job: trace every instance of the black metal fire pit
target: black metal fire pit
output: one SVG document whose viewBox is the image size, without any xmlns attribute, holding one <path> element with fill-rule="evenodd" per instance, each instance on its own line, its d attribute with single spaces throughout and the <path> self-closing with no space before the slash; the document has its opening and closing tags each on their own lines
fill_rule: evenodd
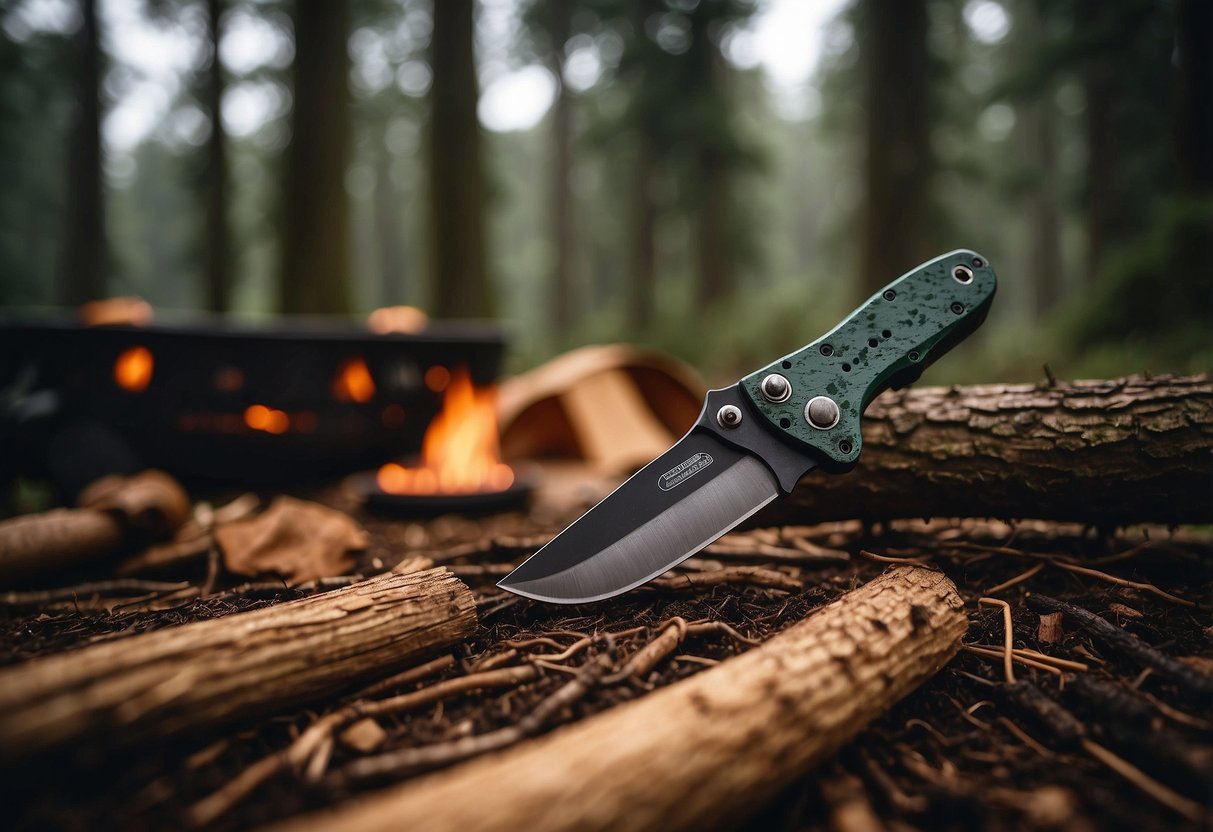
<svg viewBox="0 0 1213 832">
<path fill-rule="evenodd" d="M 488 324 L 435 322 L 420 333 L 379 335 L 349 326 L 303 320 L 256 328 L 221 323 L 168 326 L 90 328 L 67 322 L 0 322 L 0 391 L 6 391 L 5 443 L 19 448 L 17 469 L 37 468 L 64 425 L 100 425 L 132 450 L 140 465 L 162 468 L 185 478 L 264 483 L 331 477 L 419 451 L 426 426 L 441 407 L 442 385 L 453 367 L 466 366 L 475 385 L 492 384 L 499 371 L 504 342 L 501 330 Z"/>
</svg>

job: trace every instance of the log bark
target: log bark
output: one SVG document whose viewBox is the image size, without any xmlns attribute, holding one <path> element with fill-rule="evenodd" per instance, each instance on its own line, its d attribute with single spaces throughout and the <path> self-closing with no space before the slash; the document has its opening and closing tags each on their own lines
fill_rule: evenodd
<svg viewBox="0 0 1213 832">
<path fill-rule="evenodd" d="M 753 650 L 643 698 L 512 749 L 386 790 L 350 807 L 285 823 L 284 830 L 432 828 L 436 829 L 627 830 L 717 828 L 743 818 L 841 746 L 869 722 L 943 666 L 955 653 L 968 622 L 954 585 L 944 575 L 922 568 L 898 568 L 846 596 Z"/>
<path fill-rule="evenodd" d="M 109 743 L 136 744 L 290 708 L 381 677 L 470 637 L 476 626 L 475 602 L 468 588 L 443 568 L 403 575 L 385 574 L 342 589 L 264 609 L 129 637 L 42 659 L 0 673 L 0 761 L 9 764 L 65 746 Z"/>
<path fill-rule="evenodd" d="M 1109 527 L 1129 523 L 1213 523 L 1213 380 L 1209 377 L 1134 377 L 1103 381 L 1081 381 L 1050 386 L 994 385 L 890 391 L 873 402 L 864 417 L 861 461 L 851 473 L 835 476 L 816 471 L 806 477 L 787 500 L 779 501 L 753 518 L 752 526 L 856 518 L 873 521 L 934 516 L 1024 518 L 1074 521 Z"/>
</svg>

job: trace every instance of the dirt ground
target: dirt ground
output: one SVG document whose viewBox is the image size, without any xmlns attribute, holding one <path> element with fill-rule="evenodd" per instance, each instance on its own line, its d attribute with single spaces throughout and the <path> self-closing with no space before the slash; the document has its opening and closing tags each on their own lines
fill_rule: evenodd
<svg viewBox="0 0 1213 832">
<path fill-rule="evenodd" d="M 350 798 L 404 777 L 366 778 L 350 765 L 369 754 L 440 744 L 515 723 L 550 696 L 583 664 L 605 655 L 616 669 L 672 620 L 725 622 L 729 627 L 690 636 L 648 675 L 600 684 L 544 727 L 546 731 L 647 694 L 751 647 L 904 559 L 930 564 L 954 579 L 970 609 L 967 645 L 991 645 L 994 652 L 964 649 L 942 671 L 861 733 L 831 761 L 799 780 L 775 802 L 753 806 L 748 827 L 779 830 L 858 829 L 854 817 L 874 817 L 893 829 L 1203 829 L 1213 800 L 1213 710 L 1206 682 L 1213 662 L 1209 607 L 1213 585 L 1213 531 L 1132 527 L 1110 535 L 1065 524 L 937 519 L 862 527 L 859 523 L 761 527 L 735 534 L 719 552 L 705 551 L 657 588 L 646 587 L 598 604 L 560 608 L 517 598 L 494 587 L 506 564 L 518 562 L 578 513 L 585 499 L 481 518 L 392 519 L 366 513 L 341 487 L 304 495 L 351 511 L 372 536 L 355 572 L 373 575 L 416 553 L 449 565 L 474 590 L 481 620 L 475 637 L 454 652 L 452 662 L 428 678 L 375 694 L 389 696 L 490 667 L 541 662 L 533 682 L 445 699 L 436 705 L 380 718 L 383 743 L 367 753 L 339 741 L 316 783 L 292 771 L 279 772 L 218 813 L 213 829 L 244 829 Z M 4 773 L 3 804 L 11 830 L 188 828 L 191 807 L 289 743 L 318 718 L 350 699 L 348 695 L 212 734 L 165 741 L 160 747 L 101 753 L 88 747 Z M 211 573 L 206 595 L 174 600 L 154 593 L 136 598 L 83 598 L 36 604 L 9 598 L 0 607 L 0 664 L 11 665 L 108 639 L 272 605 L 318 591 Z M 1007 600 L 1013 613 L 1014 646 L 1078 664 L 1064 668 L 1016 663 L 1016 678 L 1073 716 L 1087 739 L 1132 768 L 1119 770 L 1009 689 L 1002 669 L 1003 612 L 977 602 L 984 595 Z M 1042 618 L 1054 600 L 1078 606 L 1168 657 L 1182 657 L 1183 673 L 1082 626 L 1073 614 L 1062 615 L 1060 632 L 1042 632 Z M 199 558 L 156 578 L 208 583 L 207 559 Z M 698 576 L 738 566 L 758 566 L 721 584 L 697 587 Z M 1183 813 L 1195 803 L 1205 817 Z"/>
</svg>

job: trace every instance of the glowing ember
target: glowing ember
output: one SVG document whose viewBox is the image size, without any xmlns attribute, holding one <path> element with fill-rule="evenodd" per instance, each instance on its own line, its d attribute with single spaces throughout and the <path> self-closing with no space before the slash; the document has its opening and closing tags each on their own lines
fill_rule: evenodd
<svg viewBox="0 0 1213 832">
<path fill-rule="evenodd" d="M 244 413 L 244 422 L 251 429 L 264 431 L 273 434 L 283 434 L 289 427 L 290 421 L 288 416 L 285 412 L 257 404 L 248 407 Z"/>
<path fill-rule="evenodd" d="M 143 346 L 134 346 L 125 350 L 118 355 L 114 365 L 114 380 L 122 388 L 132 392 L 143 392 L 149 385 L 152 379 L 154 367 L 154 359 L 150 350 Z"/>
<path fill-rule="evenodd" d="M 388 463 L 379 469 L 376 480 L 380 489 L 389 494 L 466 494 L 489 491 L 504 491 L 514 483 L 514 474 L 511 468 L 500 461 L 496 417 L 496 392 L 494 387 L 475 388 L 465 367 L 454 370 L 445 390 L 442 409 L 427 429 L 423 443 L 422 466 L 411 468 L 395 463 Z"/>
<path fill-rule="evenodd" d="M 360 357 L 346 360 L 341 366 L 333 382 L 332 391 L 334 398 L 343 402 L 349 402 L 366 403 L 372 399 L 376 391 L 376 386 L 364 359 Z"/>
</svg>

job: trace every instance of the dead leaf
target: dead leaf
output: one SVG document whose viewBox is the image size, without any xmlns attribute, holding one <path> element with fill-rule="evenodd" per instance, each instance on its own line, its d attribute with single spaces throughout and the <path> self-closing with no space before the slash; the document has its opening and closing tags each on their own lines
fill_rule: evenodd
<svg viewBox="0 0 1213 832">
<path fill-rule="evenodd" d="M 215 531 L 215 538 L 223 553 L 226 568 L 235 573 L 249 576 L 270 573 L 282 575 L 290 586 L 321 578 L 345 574 L 353 565 L 352 551 L 366 548 L 368 537 L 347 514 L 315 503 L 280 495 L 262 515 L 221 525 Z"/>
</svg>

